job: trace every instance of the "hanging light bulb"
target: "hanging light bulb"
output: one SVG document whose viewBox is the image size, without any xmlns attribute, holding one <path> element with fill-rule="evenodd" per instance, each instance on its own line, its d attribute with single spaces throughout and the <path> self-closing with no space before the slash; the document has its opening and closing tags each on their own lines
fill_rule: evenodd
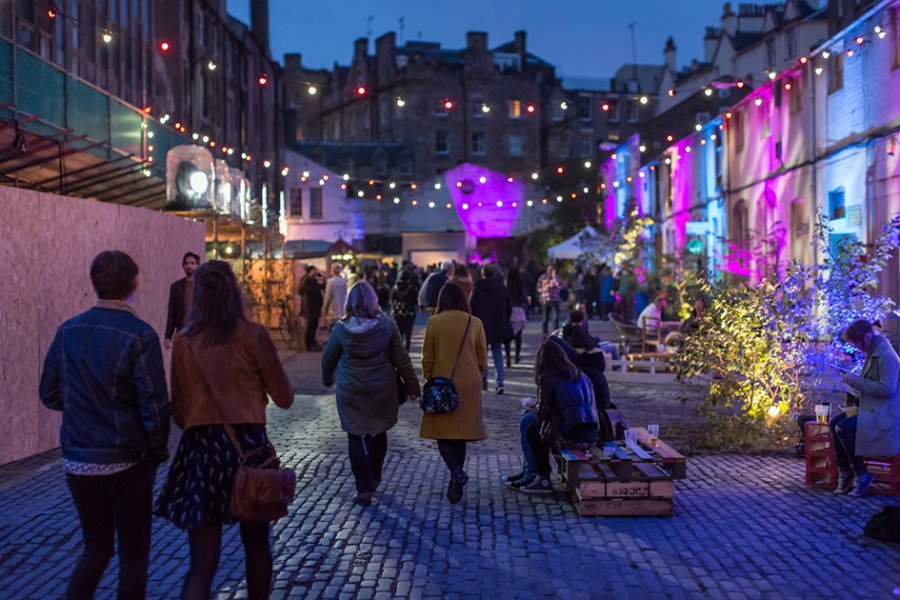
<svg viewBox="0 0 900 600">
<path fill-rule="evenodd" d="M 101 37 L 102 41 L 106 44 L 110 44 L 113 38 L 112 34 L 109 30 L 105 29 L 101 31 Z"/>
</svg>

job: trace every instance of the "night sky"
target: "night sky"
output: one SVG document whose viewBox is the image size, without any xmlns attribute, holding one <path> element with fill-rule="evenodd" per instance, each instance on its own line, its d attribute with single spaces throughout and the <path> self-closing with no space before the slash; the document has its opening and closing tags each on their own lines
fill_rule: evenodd
<svg viewBox="0 0 900 600">
<path fill-rule="evenodd" d="M 443 47 L 460 48 L 465 46 L 465 32 L 472 30 L 488 32 L 491 48 L 513 39 L 514 31 L 522 29 L 528 32 L 528 50 L 555 65 L 562 76 L 609 77 L 624 63 L 632 61 L 632 47 L 628 24 L 634 21 L 638 62 L 661 64 L 665 39 L 672 34 L 678 47 L 678 66 L 688 64 L 692 58 L 702 59 L 702 40 L 706 27 L 719 25 L 724 0 L 527 0 L 511 1 L 489 0 L 327 0 L 270 0 L 271 43 L 273 55 L 281 62 L 284 53 L 300 52 L 305 66 L 316 68 L 330 68 L 334 62 L 349 64 L 352 54 L 352 41 L 371 30 L 373 40 L 387 31 L 399 32 L 399 18 L 405 18 L 404 34 L 398 42 L 417 39 L 440 42 Z M 249 0 L 228 0 L 229 13 L 249 23 Z"/>
</svg>

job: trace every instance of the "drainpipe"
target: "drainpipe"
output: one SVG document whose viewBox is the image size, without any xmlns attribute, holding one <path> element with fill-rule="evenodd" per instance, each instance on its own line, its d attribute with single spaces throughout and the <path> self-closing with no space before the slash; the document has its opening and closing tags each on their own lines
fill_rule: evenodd
<svg viewBox="0 0 900 600">
<path fill-rule="evenodd" d="M 814 239 L 813 231 L 818 222 L 819 218 L 817 188 L 818 162 L 816 118 L 817 109 L 816 100 L 816 85 L 817 81 L 813 75 L 813 60 L 809 60 L 806 66 L 807 81 L 811 82 L 810 88 L 811 90 L 811 116 L 810 120 L 812 149 L 811 162 L 812 175 L 811 182 L 810 215 L 810 230 L 807 235 L 810 239 Z M 812 243 L 812 265 L 817 265 L 819 261 L 819 248 L 817 243 Z"/>
</svg>

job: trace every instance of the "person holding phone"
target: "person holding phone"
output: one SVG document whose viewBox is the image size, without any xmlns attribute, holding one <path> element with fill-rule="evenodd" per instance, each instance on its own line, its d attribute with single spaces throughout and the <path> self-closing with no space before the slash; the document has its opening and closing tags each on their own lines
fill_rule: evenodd
<svg viewBox="0 0 900 600">
<path fill-rule="evenodd" d="M 856 497 L 864 495 L 875 478 L 867 469 L 863 457 L 870 456 L 891 456 L 900 455 L 900 359 L 886 338 L 876 333 L 872 323 L 866 320 L 857 320 L 845 330 L 844 339 L 859 351 L 865 353 L 865 361 L 860 375 L 846 373 L 841 377 L 845 384 L 860 395 L 858 414 L 850 414 L 851 410 L 846 410 L 831 420 L 832 437 L 839 473 L 835 494 L 848 494 Z"/>
</svg>

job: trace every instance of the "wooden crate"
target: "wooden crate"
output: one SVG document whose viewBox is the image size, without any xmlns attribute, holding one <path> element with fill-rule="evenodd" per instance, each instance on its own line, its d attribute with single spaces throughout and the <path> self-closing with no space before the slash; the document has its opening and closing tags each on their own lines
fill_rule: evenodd
<svg viewBox="0 0 900 600">
<path fill-rule="evenodd" d="M 637 445 L 628 446 L 624 441 L 608 442 L 605 446 L 606 450 L 596 447 L 588 452 L 564 450 L 556 455 L 559 476 L 581 516 L 671 516 L 673 511 L 674 479 L 684 477 L 686 470 L 685 458 L 660 440 L 658 446 L 650 446 L 647 442 L 650 434 L 645 435 L 643 443 L 639 432 Z"/>
</svg>

